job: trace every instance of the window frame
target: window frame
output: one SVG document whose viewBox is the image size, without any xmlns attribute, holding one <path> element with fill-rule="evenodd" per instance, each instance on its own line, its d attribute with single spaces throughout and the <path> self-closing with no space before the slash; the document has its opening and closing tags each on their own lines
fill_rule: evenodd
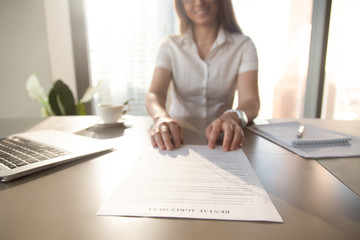
<svg viewBox="0 0 360 240">
<path fill-rule="evenodd" d="M 332 0 L 314 0 L 312 20 L 312 25 L 310 45 L 310 49 L 308 71 L 308 75 L 306 84 L 305 99 L 303 118 L 320 118 L 321 116 L 322 104 L 324 88 L 325 74 L 326 57 L 328 37 L 329 33 L 330 17 Z"/>
</svg>

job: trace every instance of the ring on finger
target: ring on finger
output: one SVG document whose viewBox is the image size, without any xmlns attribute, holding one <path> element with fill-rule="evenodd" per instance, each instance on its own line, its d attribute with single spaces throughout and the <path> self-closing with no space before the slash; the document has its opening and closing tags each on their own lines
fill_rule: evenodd
<svg viewBox="0 0 360 240">
<path fill-rule="evenodd" d="M 167 125 L 163 124 L 159 126 L 161 127 L 160 128 L 161 132 L 167 132 L 168 130 L 168 129 Z"/>
<path fill-rule="evenodd" d="M 154 130 L 154 134 L 156 134 L 160 132 L 160 128 L 158 127 L 157 126 Z"/>
</svg>

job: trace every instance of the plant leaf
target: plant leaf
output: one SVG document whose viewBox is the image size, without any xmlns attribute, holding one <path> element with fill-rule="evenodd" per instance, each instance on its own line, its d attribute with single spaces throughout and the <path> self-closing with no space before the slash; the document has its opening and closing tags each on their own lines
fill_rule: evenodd
<svg viewBox="0 0 360 240">
<path fill-rule="evenodd" d="M 49 94 L 49 101 L 52 111 L 57 115 L 76 115 L 76 108 L 74 98 L 72 93 L 68 86 L 60 80 L 57 80 L 54 85 Z"/>
<path fill-rule="evenodd" d="M 36 74 L 32 74 L 28 79 L 26 83 L 26 87 L 29 95 L 32 99 L 42 104 L 43 105 L 41 109 L 42 116 L 49 116 L 54 115 L 49 104 L 48 98 L 45 93 L 43 88 L 40 84 Z"/>
<path fill-rule="evenodd" d="M 40 103 L 47 101 L 47 97 L 45 94 L 43 87 L 41 86 L 37 77 L 35 74 L 32 74 L 28 79 L 26 85 L 27 90 L 29 95 L 32 99 L 37 101 Z"/>
<path fill-rule="evenodd" d="M 66 115 L 66 111 L 64 106 L 61 101 L 59 93 L 57 96 L 56 94 L 56 99 L 57 105 L 59 109 L 60 113 L 60 115 Z"/>
<path fill-rule="evenodd" d="M 41 112 L 41 116 L 43 117 L 47 117 L 52 116 L 55 114 L 51 111 L 50 106 L 48 103 L 48 108 L 47 108 L 44 106 L 43 105 L 40 110 Z"/>
<path fill-rule="evenodd" d="M 84 103 L 80 102 L 77 104 L 76 105 L 76 110 L 78 115 L 86 115 L 87 113 Z"/>
<path fill-rule="evenodd" d="M 81 98 L 79 102 L 81 103 L 85 103 L 90 101 L 93 97 L 95 93 L 99 90 L 100 86 L 101 85 L 103 81 L 100 81 L 95 87 L 89 86 L 85 92 L 82 98 Z"/>
</svg>

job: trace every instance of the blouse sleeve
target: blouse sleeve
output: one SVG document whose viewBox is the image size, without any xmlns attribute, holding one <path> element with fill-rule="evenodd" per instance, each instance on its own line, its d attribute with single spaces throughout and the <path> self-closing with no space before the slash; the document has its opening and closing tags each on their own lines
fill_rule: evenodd
<svg viewBox="0 0 360 240">
<path fill-rule="evenodd" d="M 248 39 L 243 46 L 244 50 L 241 63 L 239 67 L 239 71 L 238 72 L 239 74 L 242 73 L 249 71 L 256 70 L 258 70 L 258 59 L 257 52 L 256 48 L 254 44 L 250 38 L 248 38 Z"/>
<path fill-rule="evenodd" d="M 162 67 L 167 69 L 171 71 L 171 61 L 170 52 L 168 49 L 168 42 L 167 40 L 163 42 L 159 47 L 155 63 L 156 68 L 157 67 Z"/>
</svg>

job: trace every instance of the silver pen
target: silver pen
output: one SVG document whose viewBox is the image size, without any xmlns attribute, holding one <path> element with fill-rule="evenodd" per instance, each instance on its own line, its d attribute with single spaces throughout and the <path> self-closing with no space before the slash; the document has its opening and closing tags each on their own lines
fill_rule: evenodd
<svg viewBox="0 0 360 240">
<path fill-rule="evenodd" d="M 305 129 L 304 125 L 300 125 L 300 127 L 298 129 L 297 134 L 297 138 L 301 138 Z"/>
</svg>

